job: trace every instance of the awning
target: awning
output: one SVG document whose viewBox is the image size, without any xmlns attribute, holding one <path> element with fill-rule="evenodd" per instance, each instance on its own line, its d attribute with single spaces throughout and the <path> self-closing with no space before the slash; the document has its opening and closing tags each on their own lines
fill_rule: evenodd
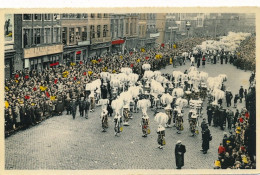
<svg viewBox="0 0 260 175">
<path fill-rule="evenodd" d="M 114 40 L 116 41 L 112 41 L 111 44 L 114 45 L 118 44 L 122 44 L 126 41 L 124 40 Z"/>
</svg>

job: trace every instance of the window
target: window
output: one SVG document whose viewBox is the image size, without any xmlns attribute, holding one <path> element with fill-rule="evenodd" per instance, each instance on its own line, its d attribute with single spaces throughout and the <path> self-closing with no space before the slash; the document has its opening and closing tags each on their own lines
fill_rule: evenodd
<svg viewBox="0 0 260 175">
<path fill-rule="evenodd" d="M 36 44 L 36 45 L 41 43 L 41 29 L 34 29 L 34 44 Z"/>
<path fill-rule="evenodd" d="M 75 14 L 71 13 L 69 15 L 70 20 L 71 19 L 75 18 Z"/>
<path fill-rule="evenodd" d="M 141 26 L 139 26 L 139 35 L 141 35 Z"/>
<path fill-rule="evenodd" d="M 132 28 L 133 26 L 131 22 L 130 25 L 130 35 L 134 34 L 133 33 Z"/>
<path fill-rule="evenodd" d="M 81 39 L 81 29 L 82 28 L 78 27 L 76 29 L 76 41 L 80 41 Z"/>
<path fill-rule="evenodd" d="M 129 25 L 127 21 L 126 26 L 126 34 L 128 34 L 129 30 Z"/>
<path fill-rule="evenodd" d="M 108 14 L 104 13 L 103 17 L 104 15 L 104 18 L 106 18 L 108 17 Z"/>
<path fill-rule="evenodd" d="M 82 18 L 87 18 L 87 14 L 83 13 L 85 14 L 82 14 Z"/>
<path fill-rule="evenodd" d="M 53 20 L 55 21 L 60 19 L 60 14 L 53 14 Z M 66 15 L 67 15 L 67 14 L 66 13 Z"/>
<path fill-rule="evenodd" d="M 68 28 L 64 27 L 62 29 L 62 43 L 65 45 L 67 45 L 67 29 Z"/>
<path fill-rule="evenodd" d="M 31 29 L 24 29 L 23 38 L 23 47 L 25 48 L 31 45 Z"/>
<path fill-rule="evenodd" d="M 95 26 L 93 25 L 90 26 L 91 38 L 95 38 Z"/>
<path fill-rule="evenodd" d="M 64 19 L 68 18 L 68 14 L 62 14 L 62 18 Z"/>
<path fill-rule="evenodd" d="M 44 14 L 44 20 L 51 20 L 51 14 Z"/>
<path fill-rule="evenodd" d="M 41 18 L 41 14 L 34 14 L 34 20 L 39 20 L 40 22 Z"/>
<path fill-rule="evenodd" d="M 44 42 L 45 44 L 50 43 L 51 43 L 51 33 L 50 28 L 45 28 L 44 31 Z"/>
<path fill-rule="evenodd" d="M 76 18 L 78 19 L 81 18 L 81 14 L 76 14 Z"/>
<path fill-rule="evenodd" d="M 101 26 L 99 24 L 97 27 L 97 38 L 100 38 L 101 32 Z"/>
<path fill-rule="evenodd" d="M 134 34 L 136 34 L 136 21 L 135 19 L 134 26 Z"/>
<path fill-rule="evenodd" d="M 69 41 L 70 43 L 74 43 L 74 28 L 70 28 L 69 31 Z"/>
<path fill-rule="evenodd" d="M 30 14 L 24 14 L 23 16 L 23 20 L 32 20 L 32 15 Z"/>
<path fill-rule="evenodd" d="M 53 28 L 53 43 L 59 43 L 60 41 L 60 28 Z"/>
<path fill-rule="evenodd" d="M 99 12 L 97 15 L 98 18 L 102 18 L 102 16 Z"/>
<path fill-rule="evenodd" d="M 107 37 L 108 27 L 109 26 L 105 25 L 103 27 L 103 37 Z"/>
<path fill-rule="evenodd" d="M 84 27 L 82 31 L 82 41 L 87 41 L 87 27 Z"/>
<path fill-rule="evenodd" d="M 91 18 L 95 18 L 95 14 L 91 13 Z"/>
</svg>

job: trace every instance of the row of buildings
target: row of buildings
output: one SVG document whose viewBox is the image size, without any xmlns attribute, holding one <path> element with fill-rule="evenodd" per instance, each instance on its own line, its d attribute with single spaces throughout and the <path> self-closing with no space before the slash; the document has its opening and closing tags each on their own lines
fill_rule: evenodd
<svg viewBox="0 0 260 175">
<path fill-rule="evenodd" d="M 198 13 L 160 13 L 156 14 L 152 13 L 139 13 L 118 14 L 96 13 L 86 14 L 88 13 L 68 13 L 66 14 L 7 14 L 5 24 L 5 77 L 9 78 L 15 70 L 20 70 L 24 68 L 41 70 L 52 66 L 74 62 L 86 61 L 95 57 L 99 57 L 108 52 L 117 53 L 123 53 L 126 51 L 137 50 L 143 47 L 147 49 L 159 46 L 163 43 L 173 43 L 184 38 L 198 35 L 201 33 L 205 34 L 204 30 L 213 31 L 209 28 L 218 23 L 215 21 L 222 18 L 220 13 L 215 15 Z M 225 17 L 231 19 L 232 16 Z M 218 25 L 222 24 L 219 21 Z"/>
</svg>

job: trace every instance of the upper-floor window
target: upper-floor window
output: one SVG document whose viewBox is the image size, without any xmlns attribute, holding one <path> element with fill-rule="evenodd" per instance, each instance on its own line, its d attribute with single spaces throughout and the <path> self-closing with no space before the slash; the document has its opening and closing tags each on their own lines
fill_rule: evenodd
<svg viewBox="0 0 260 175">
<path fill-rule="evenodd" d="M 95 26 L 93 25 L 90 26 L 91 38 L 95 38 Z"/>
<path fill-rule="evenodd" d="M 60 14 L 53 14 L 53 20 L 55 21 L 60 19 Z"/>
<path fill-rule="evenodd" d="M 101 34 L 101 26 L 99 24 L 97 27 L 97 38 L 100 38 Z"/>
<path fill-rule="evenodd" d="M 76 14 L 76 18 L 79 18 L 77 19 L 81 18 L 81 14 Z"/>
<path fill-rule="evenodd" d="M 83 13 L 82 16 L 82 18 L 87 18 L 87 14 L 85 13 Z"/>
<path fill-rule="evenodd" d="M 93 13 L 91 13 L 91 18 L 95 18 L 95 14 Z"/>
<path fill-rule="evenodd" d="M 44 14 L 44 20 L 51 20 L 51 14 Z"/>
<path fill-rule="evenodd" d="M 108 27 L 108 25 L 104 25 L 103 28 L 103 37 L 107 37 Z"/>
<path fill-rule="evenodd" d="M 51 43 L 51 29 L 49 28 L 45 28 L 44 31 L 44 43 L 46 44 Z"/>
<path fill-rule="evenodd" d="M 74 17 L 75 19 L 75 14 L 71 13 L 69 14 L 69 18 L 73 19 Z"/>
<path fill-rule="evenodd" d="M 42 15 L 40 14 L 34 14 L 34 20 L 39 20 L 39 22 L 42 18 L 41 19 Z"/>
<path fill-rule="evenodd" d="M 126 26 L 126 34 L 130 33 L 129 32 L 129 23 L 127 21 Z"/>
<path fill-rule="evenodd" d="M 82 32 L 82 41 L 87 41 L 87 27 L 83 27 Z"/>
<path fill-rule="evenodd" d="M 97 16 L 98 18 L 102 18 L 102 17 L 101 13 L 98 13 Z"/>
<path fill-rule="evenodd" d="M 70 28 L 69 31 L 69 41 L 70 43 L 74 43 L 74 39 L 75 41 L 74 36 L 74 28 Z"/>
<path fill-rule="evenodd" d="M 23 14 L 23 20 L 32 20 L 32 15 L 30 14 Z"/>
<path fill-rule="evenodd" d="M 53 29 L 53 43 L 60 43 L 60 28 L 56 28 L 58 27 L 54 28 Z"/>
<path fill-rule="evenodd" d="M 76 32 L 76 41 L 80 41 L 81 39 L 81 28 L 79 27 L 77 27 L 76 30 L 75 34 Z"/>
<path fill-rule="evenodd" d="M 34 29 L 34 44 L 40 44 L 41 42 L 41 29 Z"/>
<path fill-rule="evenodd" d="M 108 16 L 107 12 L 106 14 L 105 12 L 103 16 L 105 17 L 103 18 L 105 18 L 109 17 Z"/>
</svg>

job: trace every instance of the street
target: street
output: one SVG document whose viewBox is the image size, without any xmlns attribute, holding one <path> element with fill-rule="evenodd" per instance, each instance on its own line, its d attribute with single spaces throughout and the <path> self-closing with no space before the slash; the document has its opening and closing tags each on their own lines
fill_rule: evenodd
<svg viewBox="0 0 260 175">
<path fill-rule="evenodd" d="M 42 169 L 55 170 L 81 170 L 104 169 L 176 169 L 174 151 L 175 145 L 177 140 L 181 140 L 186 147 L 185 162 L 183 169 L 213 169 L 214 163 L 218 156 L 217 150 L 220 142 L 222 142 L 223 132 L 228 132 L 228 129 L 222 130 L 218 127 L 209 126 L 213 139 L 210 143 L 210 148 L 207 154 L 204 154 L 200 151 L 202 142 L 201 137 L 201 133 L 194 137 L 190 137 L 188 121 L 188 114 L 189 108 L 185 108 L 184 117 L 184 129 L 181 134 L 177 134 L 176 127 L 166 128 L 166 144 L 163 150 L 158 149 L 156 129 L 158 125 L 154 120 L 153 111 L 147 110 L 150 121 L 151 134 L 146 138 L 142 138 L 142 130 L 140 126 L 142 112 L 137 113 L 133 113 L 133 118 L 129 122 L 130 126 L 124 126 L 123 131 L 119 137 L 114 136 L 114 128 L 113 117 L 109 117 L 109 127 L 106 133 L 102 131 L 100 115 L 101 111 L 101 107 L 97 107 L 95 112 L 89 114 L 89 119 L 81 118 L 78 111 L 75 121 L 71 115 L 65 115 L 65 110 L 62 116 L 56 116 L 46 120 L 38 125 L 17 133 L 5 139 L 5 168 L 9 170 L 29 169 L 38 170 Z M 199 70 L 207 72 L 209 76 L 214 77 L 220 74 L 226 74 L 228 78 L 225 84 L 227 88 L 229 87 L 234 96 L 238 92 L 241 84 L 244 88 L 248 88 L 249 82 L 250 72 L 241 70 L 229 64 L 215 65 L 207 63 L 205 68 L 200 67 Z M 160 71 L 163 73 L 172 73 L 173 70 L 179 70 L 183 72 L 190 67 L 190 62 L 183 66 L 179 66 L 175 68 L 168 66 Z M 203 104 L 203 114 L 207 119 L 206 110 L 206 100 Z M 244 107 L 244 99 L 242 104 L 238 102 L 238 108 Z M 223 108 L 227 108 L 224 100 Z M 232 106 L 231 110 L 236 110 Z M 159 110 L 164 112 L 164 109 Z"/>
</svg>

